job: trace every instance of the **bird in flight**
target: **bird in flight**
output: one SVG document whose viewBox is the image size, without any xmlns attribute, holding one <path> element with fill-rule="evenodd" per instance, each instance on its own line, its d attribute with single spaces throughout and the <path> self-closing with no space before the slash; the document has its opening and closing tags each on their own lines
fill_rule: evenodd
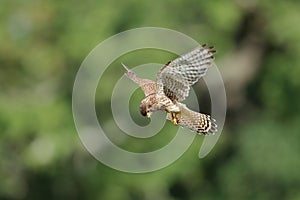
<svg viewBox="0 0 300 200">
<path fill-rule="evenodd" d="M 126 70 L 126 76 L 139 85 L 146 97 L 141 101 L 139 109 L 141 114 L 146 117 L 150 118 L 151 114 L 156 111 L 166 111 L 167 114 L 166 119 L 172 121 L 174 125 L 189 128 L 191 131 L 206 135 L 215 133 L 217 130 L 216 120 L 212 118 L 208 115 L 190 110 L 185 104 L 181 103 L 189 94 L 190 87 L 198 81 L 203 76 L 204 76 L 207 70 L 212 64 L 216 51 L 211 47 L 206 47 L 206 45 L 202 45 L 185 54 L 180 56 L 174 60 L 169 62 L 162 67 L 157 74 L 156 78 L 156 82 L 148 79 L 139 78 L 136 74 L 122 63 L 123 66 Z"/>
</svg>

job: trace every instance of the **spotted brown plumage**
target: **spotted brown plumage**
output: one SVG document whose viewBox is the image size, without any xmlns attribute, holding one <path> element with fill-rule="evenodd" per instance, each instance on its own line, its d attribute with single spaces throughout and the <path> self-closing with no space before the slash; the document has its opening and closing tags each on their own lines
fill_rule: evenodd
<svg viewBox="0 0 300 200">
<path fill-rule="evenodd" d="M 204 76 L 209 66 L 211 66 L 214 58 L 214 53 L 216 52 L 213 48 L 202 45 L 170 62 L 169 62 L 161 68 L 157 74 L 156 82 L 148 79 L 144 79 L 137 77 L 135 73 L 122 64 L 126 71 L 126 75 L 140 86 L 146 97 L 141 102 L 140 107 L 140 111 L 143 116 L 150 117 L 152 112 L 160 110 L 167 112 L 167 119 L 173 122 L 174 125 L 179 125 L 190 129 L 190 130 L 198 133 L 207 134 L 215 133 L 217 130 L 217 125 L 214 119 L 212 119 L 209 115 L 196 112 L 191 110 L 181 103 L 189 94 L 190 87 L 198 81 L 203 76 Z"/>
</svg>

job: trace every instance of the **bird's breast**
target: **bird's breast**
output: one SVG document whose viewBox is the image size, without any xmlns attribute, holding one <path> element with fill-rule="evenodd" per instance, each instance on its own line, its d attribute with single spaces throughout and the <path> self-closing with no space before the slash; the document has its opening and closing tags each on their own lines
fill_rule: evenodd
<svg viewBox="0 0 300 200">
<path fill-rule="evenodd" d="M 180 112 L 180 108 L 174 104 L 172 102 L 172 105 L 170 105 L 167 107 L 166 108 L 167 111 L 170 112 L 179 113 Z"/>
</svg>

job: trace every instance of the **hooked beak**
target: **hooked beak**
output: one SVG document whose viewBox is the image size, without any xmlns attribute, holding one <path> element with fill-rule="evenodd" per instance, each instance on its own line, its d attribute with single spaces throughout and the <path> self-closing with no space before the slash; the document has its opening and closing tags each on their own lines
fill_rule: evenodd
<svg viewBox="0 0 300 200">
<path fill-rule="evenodd" d="M 147 112 L 146 117 L 149 118 L 150 118 L 151 114 L 150 112 Z"/>
</svg>

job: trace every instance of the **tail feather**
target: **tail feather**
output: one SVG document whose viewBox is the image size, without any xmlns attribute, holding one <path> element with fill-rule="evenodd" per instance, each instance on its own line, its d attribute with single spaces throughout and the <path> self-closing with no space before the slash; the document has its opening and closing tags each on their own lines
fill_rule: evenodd
<svg viewBox="0 0 300 200">
<path fill-rule="evenodd" d="M 193 111 L 188 108 L 183 104 L 178 103 L 177 105 L 180 107 L 181 112 L 178 116 L 178 125 L 188 128 L 192 131 L 197 133 L 206 135 L 213 134 L 217 131 L 217 127 L 216 120 L 210 117 L 210 115 L 200 113 Z M 171 114 L 168 113 L 166 118 L 170 120 Z"/>
</svg>

